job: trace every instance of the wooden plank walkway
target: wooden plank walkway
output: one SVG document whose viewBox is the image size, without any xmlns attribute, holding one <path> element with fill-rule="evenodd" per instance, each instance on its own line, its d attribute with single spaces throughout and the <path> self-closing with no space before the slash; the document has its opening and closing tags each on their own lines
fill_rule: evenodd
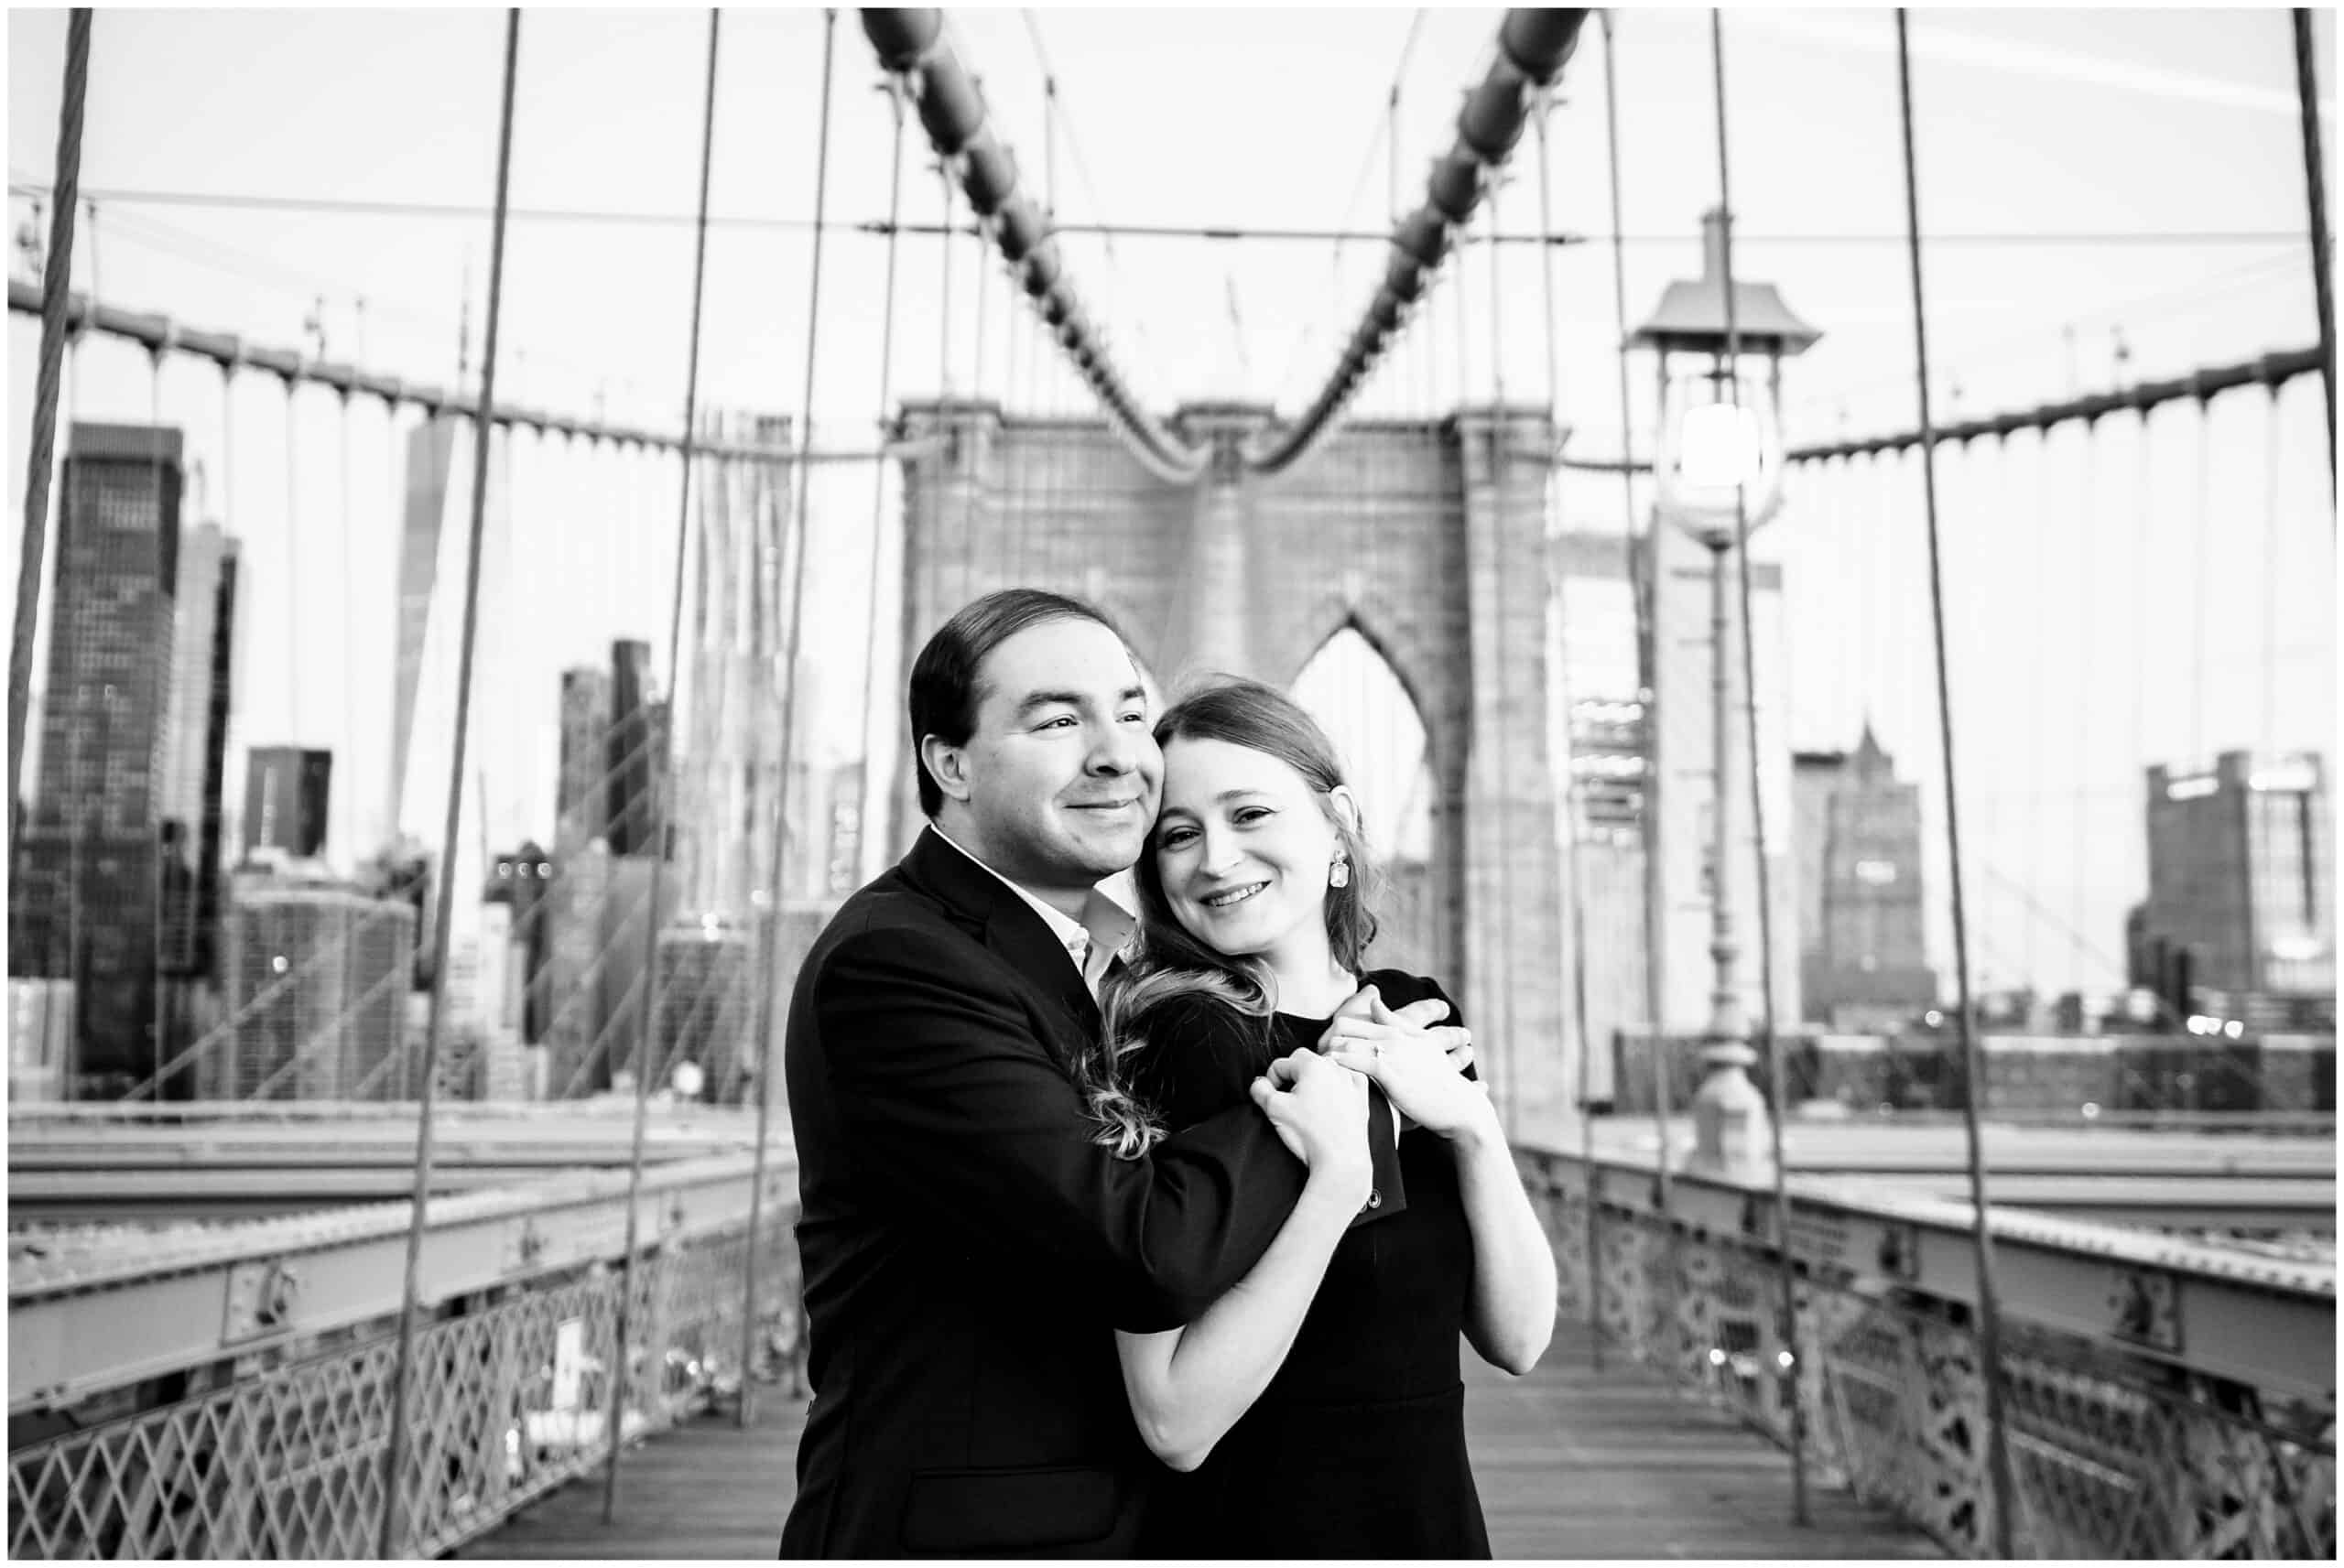
<svg viewBox="0 0 2344 1568">
<path fill-rule="evenodd" d="M 1880 1558 L 1942 1555 L 1923 1535 L 1835 1491 L 1815 1490 L 1811 1529 L 1792 1523 L 1788 1455 L 1720 1412 L 1676 1395 L 1652 1373 L 1612 1357 L 1601 1376 L 1591 1370 L 1585 1326 L 1565 1322 L 1539 1368 L 1527 1379 L 1508 1379 L 1467 1357 L 1469 1439 L 1494 1552 L 1500 1558 Z M 459 1556 L 515 1559 L 771 1558 L 791 1498 L 803 1403 L 768 1391 L 756 1426 L 743 1433 L 727 1415 L 711 1415 L 633 1450 L 623 1460 L 617 1522 L 602 1526 L 600 1474 L 556 1491 Z"/>
</svg>

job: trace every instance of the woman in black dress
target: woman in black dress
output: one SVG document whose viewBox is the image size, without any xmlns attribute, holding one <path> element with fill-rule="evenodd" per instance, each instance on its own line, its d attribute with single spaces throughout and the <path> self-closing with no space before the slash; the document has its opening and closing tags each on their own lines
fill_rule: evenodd
<svg viewBox="0 0 2344 1568">
<path fill-rule="evenodd" d="M 1322 732 L 1288 697 L 1256 682 L 1226 682 L 1176 703 L 1156 728 L 1164 753 L 1163 808 L 1137 867 L 1144 942 L 1137 957 L 1108 992 L 1103 1044 L 1077 1071 L 1101 1124 L 1101 1141 L 1134 1154 L 1158 1137 L 1277 1087 L 1287 1053 L 1318 1049 L 1369 1078 L 1381 1151 L 1359 1215 L 1344 1229 L 1289 1226 L 1294 1240 L 1184 1329 L 1117 1336 L 1139 1432 L 1167 1465 L 1146 1546 L 1153 1554 L 1216 1557 L 1487 1557 L 1491 1552 L 1465 1444 L 1459 1337 L 1513 1374 L 1528 1371 L 1547 1343 L 1555 1313 L 1555 1266 L 1484 1089 L 1400 1008 L 1444 995 L 1435 981 L 1361 963 L 1373 931 L 1358 810 Z"/>
</svg>

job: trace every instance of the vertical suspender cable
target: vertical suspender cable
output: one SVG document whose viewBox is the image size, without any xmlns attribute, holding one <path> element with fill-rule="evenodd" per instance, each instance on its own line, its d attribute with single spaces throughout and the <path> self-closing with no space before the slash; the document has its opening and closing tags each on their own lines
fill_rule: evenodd
<svg viewBox="0 0 2344 1568">
<path fill-rule="evenodd" d="M 1495 241 L 1499 232 L 1498 189 L 1503 171 L 1492 169 L 1489 177 L 1491 372 L 1492 398 L 1488 427 L 1487 461 L 1493 522 L 1503 515 L 1508 453 L 1504 409 L 1505 393 L 1501 354 L 1503 341 L 1503 295 L 1499 266 L 1503 248 Z M 1497 987 L 1501 1013 L 1498 1022 L 1503 1033 L 1507 1089 L 1504 1099 L 1505 1130 L 1510 1141 L 1518 1136 L 1518 1116 L 1521 1095 L 1520 1054 L 1511 986 Z M 1503 690 L 1492 706 L 1500 710 L 1494 769 L 1501 795 L 1512 774 L 1510 737 L 1512 727 L 1503 721 Z M 1513 908 L 1511 857 L 1502 854 L 1498 860 L 1499 908 Z M 1541 492 L 1540 545 L 1546 549 L 1545 494 Z M 1555 452 L 1546 453 L 1546 471 L 1551 483 Z"/>
<path fill-rule="evenodd" d="M 1809 1525 L 1803 1358 L 1799 1354 L 1796 1273 L 1792 1247 L 1790 1206 L 1782 1126 L 1788 1095 L 1775 1011 L 1770 869 L 1768 865 L 1760 739 L 1757 723 L 1756 676 L 1748 521 L 1742 485 L 1736 484 L 1734 549 L 1737 575 L 1758 919 L 1761 1009 L 1759 1023 L 1767 1069 L 1777 1256 L 1782 1299 L 1782 1332 L 1792 1358 L 1785 1368 L 1788 1389 L 1795 1521 Z M 1711 35 L 1721 219 L 1720 229 L 1720 288 L 1725 300 L 1727 361 L 1739 403 L 1741 341 L 1732 262 L 1731 215 L 1721 13 L 1711 10 Z M 1719 896 L 1726 896 L 1728 869 L 1721 861 L 1716 871 Z M 1722 754 L 1717 762 L 1722 780 L 1726 764 Z"/>
<path fill-rule="evenodd" d="M 1640 549 L 1636 548 L 1632 395 L 1628 359 L 1630 339 L 1625 304 L 1620 144 L 1612 9 L 1598 10 L 1603 49 L 1621 451 L 1623 530 L 1628 539 L 1643 703 L 1644 755 L 1639 827 L 1644 891 L 1644 987 L 1647 1044 L 1653 1078 L 1656 1200 L 1667 1251 L 1663 1272 L 1666 1367 L 1673 1379 L 1677 1366 L 1674 1347 L 1677 1315 L 1675 1251 L 1669 1218 L 1672 1197 L 1668 1149 L 1669 1083 L 1662 1025 L 1663 935 L 1662 873 L 1658 852 L 1661 781 L 1657 765 L 1657 712 L 1653 679 L 1656 667 L 1657 515 L 1651 517 Z"/>
<path fill-rule="evenodd" d="M 282 376 L 285 397 L 285 528 L 288 601 L 287 625 L 288 641 L 286 667 L 288 708 L 286 744 L 299 745 L 303 732 L 299 701 L 301 656 L 300 615 L 303 596 L 298 579 L 298 535 L 297 395 L 299 383 L 294 375 Z M 480 460 L 485 462 L 484 436 Z M 452 855 L 453 838 L 450 839 L 449 851 Z M 461 777 L 455 787 L 461 792 Z M 484 433 L 494 427 L 483 426 Z"/>
<path fill-rule="evenodd" d="M 343 743 L 351 754 L 344 763 L 345 779 L 355 778 L 352 770 L 355 761 L 354 731 L 360 709 L 356 701 L 349 643 L 356 633 L 356 613 L 353 600 L 353 579 L 350 557 L 353 535 L 350 445 L 350 394 L 346 388 L 339 392 L 339 472 L 342 575 L 341 591 L 342 623 L 345 628 L 341 656 L 343 697 Z M 342 816 L 346 836 L 352 827 L 351 814 L 346 808 Z M 483 795 L 483 823 L 484 829 L 486 808 Z"/>
<path fill-rule="evenodd" d="M 1985 1391 L 1990 1478 L 1993 1494 L 1993 1554 L 2006 1560 L 2014 1556 L 2014 1496 L 2007 1437 L 1999 1302 L 1995 1287 L 1988 1194 L 1980 1121 L 1985 1083 L 1983 1055 L 1972 1019 L 1963 869 L 1960 846 L 1935 471 L 1910 67 L 1907 10 L 1900 6 L 1896 12 L 1900 108 L 1907 220 L 1907 244 L 1915 329 L 1919 428 L 1929 561 L 1929 579 L 1957 972 L 1957 1024 L 1969 1086 L 1964 1109 L 1979 1300 L 1978 1325 Z"/>
<path fill-rule="evenodd" d="M 2326 406 L 2331 486 L 2333 492 L 2337 469 L 2336 337 L 2332 274 L 2332 246 L 2328 226 L 2311 10 L 2296 6 L 2292 13 L 2297 84 L 2307 186 L 2307 201 L 2320 351 L 2319 367 Z"/>
<path fill-rule="evenodd" d="M 2208 622 L 2207 583 L 2210 568 L 2211 512 L 2213 508 L 2211 400 L 2203 394 L 2196 400 L 2198 421 L 2198 504 L 2195 524 L 2195 555 L 2190 598 L 2192 608 L 2192 639 L 2190 754 L 2193 759 L 2206 758 L 2205 711 L 2207 664 L 2206 654 Z"/>
<path fill-rule="evenodd" d="M 880 570 L 887 459 L 883 455 L 874 464 L 869 559 L 870 578 L 866 616 L 867 631 L 863 705 L 865 771 L 863 795 L 866 808 L 873 800 L 881 802 L 883 817 L 888 789 L 870 762 L 878 750 L 871 742 L 872 720 L 878 707 L 878 675 L 881 643 Z M 894 122 L 887 244 L 883 298 L 877 446 L 884 454 L 889 433 L 904 139 L 904 95 L 892 77 L 884 89 L 888 93 Z M 865 819 L 860 831 L 862 857 L 867 864 L 873 823 Z M 774 918 L 779 918 L 776 901 Z"/>
<path fill-rule="evenodd" d="M 403 1555 L 398 1531 L 409 1440 L 418 1310 L 419 1268 L 433 1160 L 435 1078 L 443 1023 L 454 887 L 453 860 L 459 831 L 478 615 L 478 596 L 487 494 L 487 472 L 505 253 L 520 11 L 507 11 L 485 344 L 476 421 L 475 449 L 449 791 L 443 827 L 432 982 L 420 1074 L 416 1157 L 391 1400 L 391 1428 L 384 1459 L 382 1514 L 375 1555 L 386 1559 Z"/>
<path fill-rule="evenodd" d="M 40 340 L 9 669 L 7 751 L 9 838 L 12 852 L 22 830 L 18 803 L 25 790 L 21 772 L 40 591 L 43 580 L 57 410 L 67 335 L 66 319 L 81 145 L 92 10 L 75 6 L 69 16 L 49 243 L 44 264 Z"/>
<path fill-rule="evenodd" d="M 680 473 L 667 665 L 667 735 L 663 743 L 651 735 L 648 693 L 638 695 L 646 741 L 660 748 L 649 770 L 651 799 L 643 805 L 652 856 L 645 911 L 644 968 L 639 979 L 634 1057 L 635 1096 L 621 1287 L 615 1312 L 613 1357 L 608 1371 L 604 1438 L 607 1443 L 602 1514 L 606 1526 L 614 1517 L 635 1303 L 642 1282 L 639 1203 L 650 1090 L 656 1058 L 657 957 L 660 909 L 676 794 L 674 758 L 682 739 L 678 734 L 682 622 L 699 416 L 697 401 L 722 8 L 711 8 L 687 375 L 678 454 Z"/>
<path fill-rule="evenodd" d="M 2092 829 L 2099 819 L 2085 785 L 2091 775 L 2090 722 L 2096 694 L 2093 680 L 2094 630 L 2092 592 L 2089 591 L 2096 525 L 2099 427 L 2096 419 L 2086 418 L 2083 425 L 2083 470 L 2077 512 L 2080 532 L 2078 583 L 2082 584 L 2079 634 L 2081 654 L 2075 733 L 2077 757 L 2071 835 L 2071 935 L 2078 939 L 2087 927 L 2086 894 L 2089 842 L 2097 836 Z M 2070 957 L 2078 956 L 2079 950 L 2071 943 Z M 2075 988 L 2081 994 L 2082 985 L 2079 978 Z"/>
<path fill-rule="evenodd" d="M 2270 386 L 2266 401 L 2265 464 L 2265 550 L 2263 565 L 2263 641 L 2261 709 L 2258 745 L 2266 755 L 2276 756 L 2276 678 L 2280 641 L 2278 630 L 2281 543 L 2281 459 L 2280 386 Z"/>
<path fill-rule="evenodd" d="M 153 974 L 149 1020 L 151 1071 L 159 1077 L 165 1067 L 168 1046 L 166 1007 L 168 987 L 165 976 L 165 936 L 168 906 L 166 869 L 160 833 L 161 810 L 150 806 L 150 827 L 154 861 L 150 888 L 156 914 L 148 947 Z M 150 351 L 149 423 L 150 475 L 158 507 L 158 543 L 163 489 L 161 384 L 166 347 L 159 342 Z M 168 663 L 152 662 L 149 666 L 157 676 L 152 710 L 160 716 L 169 711 L 171 671 Z M 161 648 L 174 647 L 173 613 L 168 610 L 158 616 L 154 633 Z M 175 606 L 177 587 L 175 581 L 164 585 Z M 183 821 L 182 831 L 200 825 Z M 184 548 L 185 528 L 179 530 Z M 158 793 L 150 789 L 150 801 Z"/>
<path fill-rule="evenodd" d="M 1565 716 L 1565 775 L 1563 780 L 1565 907 L 1570 926 L 1566 938 L 1571 971 L 1571 1030 L 1579 1044 L 1578 1089 L 1586 1198 L 1587 1285 L 1590 1353 L 1595 1369 L 1603 1369 L 1601 1299 L 1600 1219 L 1590 1107 L 1592 1044 L 1588 1030 L 1585 926 L 1587 911 L 1582 849 L 1582 805 L 1576 761 L 1568 743 L 1574 695 L 1568 654 L 1558 662 L 1559 705 Z M 1545 327 L 1546 376 L 1558 458 L 1562 437 L 1559 420 L 1560 387 L 1553 260 L 1548 118 L 1557 102 L 1549 88 L 1531 117 L 1537 141 L 1541 283 Z M 1551 459 L 1546 480 L 1550 496 L 1556 481 Z M 1568 580 L 1566 574 L 1557 573 L 1556 592 Z M 1562 618 L 1563 635 L 1568 639 L 1568 616 Z"/>
<path fill-rule="evenodd" d="M 799 540 L 791 560 L 787 606 L 780 745 L 780 781 L 776 802 L 771 931 L 781 919 L 782 829 L 785 824 L 798 716 L 797 665 L 801 639 L 805 566 L 811 544 L 808 522 L 811 436 L 820 306 L 836 9 L 826 8 L 806 344 L 806 364 L 801 400 L 794 514 Z M 748 1300 L 754 1309 L 772 1095 L 770 1085 L 771 1024 L 757 1041 L 760 1059 L 755 1170 L 746 1268 Z M 770 993 L 772 952 L 769 936 L 766 971 L 762 983 Z M 743 1404 L 749 1397 L 744 1367 Z"/>
</svg>

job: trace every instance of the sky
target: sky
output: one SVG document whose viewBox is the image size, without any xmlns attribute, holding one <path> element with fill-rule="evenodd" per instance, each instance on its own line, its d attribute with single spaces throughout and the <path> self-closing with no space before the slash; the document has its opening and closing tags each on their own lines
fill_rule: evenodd
<svg viewBox="0 0 2344 1568">
<path fill-rule="evenodd" d="M 1947 454 L 1939 473 L 1964 806 L 1992 975 L 2102 987 L 2142 872 L 2140 766 L 2248 744 L 2334 751 L 2334 524 L 2315 380 L 2158 416 Z M 1910 23 L 1936 412 L 1970 416 L 2304 345 L 2316 338 L 2290 29 L 2285 10 L 1926 10 Z M 81 179 L 100 207 L 78 235 L 73 283 L 117 303 L 445 385 L 485 321 L 503 12 L 105 10 L 96 18 Z M 1162 11 L 1047 7 L 952 13 L 952 30 L 1028 180 L 1069 221 L 1385 230 L 1416 202 L 1502 16 L 1493 8 Z M 500 316 L 499 399 L 675 429 L 685 384 L 707 14 L 530 9 L 522 27 L 511 195 L 512 222 Z M 398 435 L 376 406 L 265 383 L 97 341 L 75 356 L 72 415 L 182 424 L 202 470 L 201 507 L 244 538 L 255 609 L 239 742 L 332 745 L 352 784 L 334 848 L 349 860 L 384 827 Z M 1733 6 L 1722 18 L 1737 274 L 1771 282 L 1825 337 L 1786 369 L 1784 425 L 1792 442 L 1910 427 L 1915 413 L 1892 13 Z M 699 396 L 704 406 L 794 413 L 804 393 L 811 216 L 819 178 L 834 225 L 886 216 L 892 116 L 853 11 L 837 23 L 827 164 L 819 154 L 824 17 L 815 9 L 753 9 L 722 15 Z M 550 799 L 552 673 L 635 635 L 664 654 L 678 480 L 673 463 L 520 440 L 513 456 L 512 612 L 491 620 L 480 723 L 492 838 L 542 831 Z M 1917 466 L 1801 470 L 1756 553 L 1785 564 L 1792 744 L 1841 750 L 1870 719 L 1942 827 Z M 1157 411 L 1206 396 L 1306 404 L 1382 271 L 1383 244 L 1066 236 L 1065 254 L 1128 380 Z M 1537 251 L 1470 249 L 1357 411 L 1422 416 L 1494 397 L 1556 405 L 1570 456 L 1611 457 L 1622 440 L 1610 243 L 1552 248 L 1554 384 Z M 1721 190 L 1708 10 L 1632 7 L 1615 15 L 1623 287 L 1631 326 L 1698 263 L 1698 221 Z M 941 311 L 948 246 L 914 235 L 899 245 L 893 393 L 979 392 L 1052 413 L 1085 406 L 966 238 L 950 248 L 951 329 Z M 841 463 L 817 483 L 807 643 L 821 657 L 824 749 L 856 752 L 870 576 L 899 570 L 891 484 Z M 825 240 L 812 411 L 819 447 L 867 450 L 878 435 L 887 243 L 845 226 Z M 1544 173 L 1526 136 L 1497 205 L 1506 232 L 1537 231 L 1542 184 L 1555 232 L 1611 233 L 1604 48 L 1592 22 L 1561 82 Z M 8 26 L 10 232 L 53 174 L 65 14 L 13 10 Z M 10 319 L 9 573 L 21 524 L 36 327 Z M 1618 481 L 1574 475 L 1557 488 L 1564 526 L 1622 528 Z M 939 182 L 914 123 L 903 161 L 906 220 L 940 217 Z M 1633 439 L 1651 451 L 1653 366 L 1631 365 Z M 1943 850 L 1931 850 L 1932 944 L 1948 962 Z M 2319 14 L 2322 97 L 2333 93 L 2331 14 Z M 1044 59 L 1061 112 L 1048 135 Z"/>
</svg>

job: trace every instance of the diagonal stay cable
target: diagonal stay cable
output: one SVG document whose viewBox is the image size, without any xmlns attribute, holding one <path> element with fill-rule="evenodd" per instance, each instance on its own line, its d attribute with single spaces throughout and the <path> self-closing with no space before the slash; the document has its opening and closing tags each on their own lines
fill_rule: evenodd
<svg viewBox="0 0 2344 1568">
<path fill-rule="evenodd" d="M 670 817 L 676 804 L 675 696 L 681 687 L 682 621 L 699 416 L 698 406 L 707 243 L 706 222 L 711 175 L 722 9 L 710 9 L 699 199 L 700 223 L 696 228 L 676 535 L 667 672 L 669 697 L 668 741 L 654 765 L 658 782 L 648 811 L 651 868 L 646 903 L 642 990 L 636 1003 L 637 1024 L 634 1061 L 635 1096 L 624 1248 L 624 1268 L 614 1322 L 614 1354 L 609 1375 L 604 1432 L 607 1443 L 601 1516 L 606 1526 L 614 1517 L 629 1364 L 629 1339 L 641 1278 L 639 1201 L 654 1054 L 661 896 L 669 850 Z"/>
</svg>

